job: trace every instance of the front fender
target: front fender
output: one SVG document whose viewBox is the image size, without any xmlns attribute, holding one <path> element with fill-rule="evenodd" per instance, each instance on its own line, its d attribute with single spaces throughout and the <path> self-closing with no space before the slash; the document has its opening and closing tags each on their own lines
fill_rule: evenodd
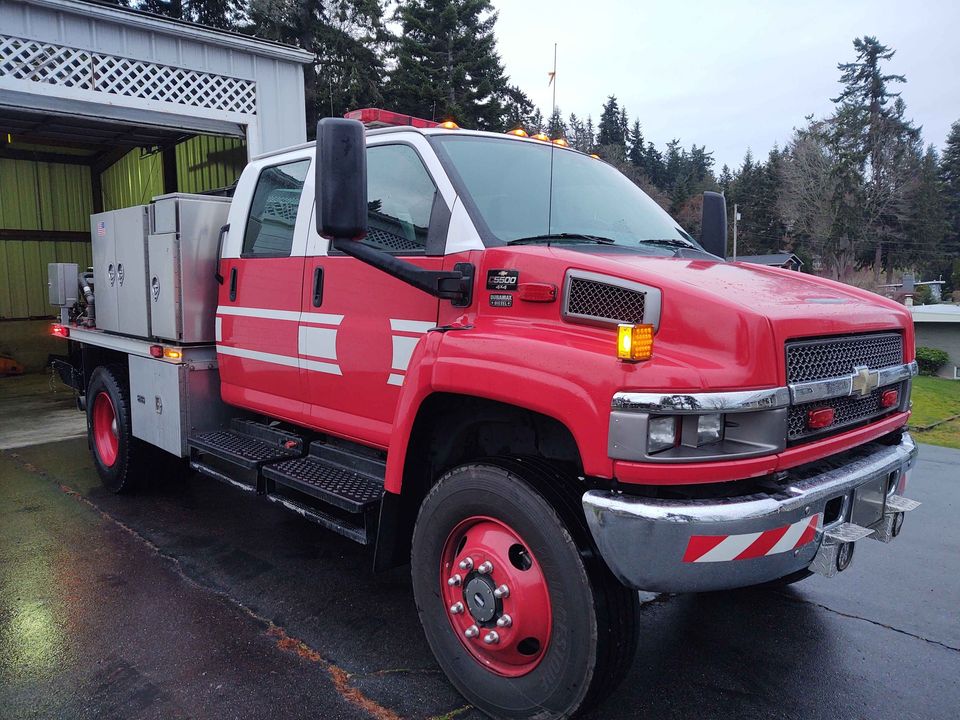
<svg viewBox="0 0 960 720">
<path fill-rule="evenodd" d="M 602 354 L 589 347 L 573 342 L 569 333 L 544 329 L 532 333 L 529 326 L 490 323 L 486 326 L 431 332 L 415 347 L 401 392 L 393 425 L 386 471 L 385 490 L 399 494 L 409 440 L 419 410 L 426 397 L 439 392 L 476 397 L 501 402 L 548 416 L 563 424 L 574 437 L 586 474 L 597 477 L 612 477 L 613 465 L 607 453 L 607 432 L 611 398 L 615 390 L 618 363 L 611 352 Z"/>
</svg>

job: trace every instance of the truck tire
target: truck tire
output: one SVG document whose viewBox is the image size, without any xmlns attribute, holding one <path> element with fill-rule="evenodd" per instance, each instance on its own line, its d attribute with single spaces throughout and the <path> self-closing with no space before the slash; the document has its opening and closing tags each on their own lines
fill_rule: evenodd
<svg viewBox="0 0 960 720">
<path fill-rule="evenodd" d="M 423 500 L 413 534 L 411 568 L 416 605 L 429 645 L 450 681 L 475 707 L 495 718 L 564 718 L 597 702 L 613 690 L 629 669 L 636 648 L 639 611 L 638 595 L 617 582 L 594 549 L 579 506 L 579 491 L 565 491 L 549 471 L 524 462 L 492 460 L 461 466 L 445 474 Z"/>
<path fill-rule="evenodd" d="M 88 442 L 97 471 L 104 486 L 113 493 L 126 493 L 136 489 L 150 470 L 153 457 L 150 446 L 132 435 L 130 398 L 126 369 L 119 365 L 98 366 L 92 374 L 87 390 L 87 412 Z"/>
</svg>

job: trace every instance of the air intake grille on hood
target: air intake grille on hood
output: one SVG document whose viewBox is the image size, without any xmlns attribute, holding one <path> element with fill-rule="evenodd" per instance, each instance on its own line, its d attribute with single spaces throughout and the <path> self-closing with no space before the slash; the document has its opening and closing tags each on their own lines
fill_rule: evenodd
<svg viewBox="0 0 960 720">
<path fill-rule="evenodd" d="M 569 285 L 566 312 L 570 315 L 599 320 L 606 320 L 617 323 L 643 323 L 646 293 L 640 291 L 608 284 L 578 277 L 571 277 Z"/>
</svg>

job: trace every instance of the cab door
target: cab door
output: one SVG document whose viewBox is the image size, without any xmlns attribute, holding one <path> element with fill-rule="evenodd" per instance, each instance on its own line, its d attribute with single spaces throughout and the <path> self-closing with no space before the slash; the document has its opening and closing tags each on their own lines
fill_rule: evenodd
<svg viewBox="0 0 960 720">
<path fill-rule="evenodd" d="M 437 324 L 438 299 L 334 249 L 316 234 L 311 222 L 312 251 L 305 264 L 300 335 L 300 351 L 313 425 L 329 432 L 386 447 L 401 386 L 413 351 L 426 332 Z M 392 139 L 369 145 L 367 152 L 369 231 L 364 243 L 427 269 L 442 270 L 445 239 L 450 216 L 447 195 L 452 203 L 453 189 L 436 167 L 432 174 L 423 158 L 436 160 L 422 136 L 417 135 L 406 141 Z"/>
<path fill-rule="evenodd" d="M 216 323 L 216 334 L 223 400 L 294 422 L 302 422 L 307 416 L 298 355 L 298 331 L 307 229 L 311 213 L 310 203 L 300 203 L 312 159 L 302 154 L 298 157 L 283 156 L 261 166 L 259 172 L 244 176 L 238 185 L 236 198 L 250 197 L 249 205 L 231 209 L 229 239 L 220 271 L 225 280 L 220 290 Z"/>
</svg>

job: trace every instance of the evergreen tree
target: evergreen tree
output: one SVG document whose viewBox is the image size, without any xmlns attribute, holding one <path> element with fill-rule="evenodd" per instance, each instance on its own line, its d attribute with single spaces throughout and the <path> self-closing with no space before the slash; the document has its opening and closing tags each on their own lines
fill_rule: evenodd
<svg viewBox="0 0 960 720">
<path fill-rule="evenodd" d="M 833 101 L 838 107 L 831 122 L 838 159 L 839 195 L 838 234 L 848 240 L 866 262 L 871 248 L 875 281 L 879 281 L 881 269 L 887 262 L 885 251 L 893 243 L 902 239 L 902 229 L 906 210 L 905 195 L 910 178 L 908 168 L 909 160 L 918 152 L 919 130 L 905 118 L 905 106 L 898 93 L 891 90 L 890 85 L 906 83 L 905 76 L 882 73 L 881 64 L 890 60 L 896 52 L 866 35 L 853 41 L 856 57 L 854 62 L 838 64 L 844 89 Z"/>
<path fill-rule="evenodd" d="M 621 111 L 616 96 L 610 95 L 603 107 L 598 127 L 597 144 L 603 148 L 610 146 L 626 147 L 626 128 L 623 123 L 625 117 Z"/>
<path fill-rule="evenodd" d="M 504 113 L 503 130 L 509 130 L 520 128 L 530 132 L 535 125 L 542 125 L 542 116 L 539 116 L 539 111 L 525 93 L 516 86 L 509 85 L 504 94 Z"/>
<path fill-rule="evenodd" d="M 396 45 L 396 66 L 391 73 L 386 93 L 392 107 L 401 112 L 431 119 L 451 118 L 463 126 L 477 129 L 502 130 L 505 124 L 504 105 L 508 87 L 508 80 L 496 48 L 494 29 L 497 17 L 489 0 L 400 0 L 395 17 L 401 29 Z"/>
<path fill-rule="evenodd" d="M 562 112 L 559 108 L 555 108 L 547 124 L 546 134 L 552 139 L 561 138 L 567 138 L 567 127 L 563 119 Z"/>
<path fill-rule="evenodd" d="M 569 135 L 568 140 L 573 148 L 582 152 L 589 152 L 592 144 L 587 138 L 586 129 L 584 122 L 580 120 L 576 114 L 571 113 L 568 121 Z"/>
<path fill-rule="evenodd" d="M 597 149 L 597 144 L 595 127 L 592 120 L 592 116 L 588 115 L 584 130 L 585 132 L 585 136 L 586 148 L 582 151 L 590 153 L 595 153 Z"/>
<path fill-rule="evenodd" d="M 946 225 L 943 246 L 944 252 L 960 258 L 960 119 L 952 124 L 940 162 L 939 172 L 941 181 Z M 952 291 L 960 291 L 960 274 L 957 274 L 957 279 L 953 281 Z M 951 270 L 950 277 L 956 274 Z"/>
<path fill-rule="evenodd" d="M 647 175 L 653 184 L 662 191 L 667 186 L 666 177 L 666 169 L 662 154 L 656 148 L 653 142 L 648 141 L 644 157 L 644 165 Z"/>
<path fill-rule="evenodd" d="M 379 0 L 251 0 L 249 10 L 252 31 L 256 36 L 295 45 L 314 53 L 315 63 L 304 72 L 307 129 L 308 135 L 313 137 L 318 117 L 338 116 L 352 109 L 382 104 L 381 86 L 383 77 L 386 33 Z"/>
<path fill-rule="evenodd" d="M 246 0 L 143 0 L 135 5 L 139 9 L 176 19 L 180 19 L 220 29 L 236 30 L 241 28 L 245 20 L 247 5 Z M 124 6 L 130 5 L 129 0 L 108 0 L 114 4 Z"/>
<path fill-rule="evenodd" d="M 629 135 L 629 148 L 628 157 L 631 163 L 637 168 L 646 172 L 644 160 L 645 143 L 639 120 L 635 120 Z"/>
<path fill-rule="evenodd" d="M 937 277 L 941 274 L 949 274 L 952 265 L 950 255 L 943 253 L 948 227 L 944 188 L 939 176 L 939 160 L 933 147 L 929 146 L 922 156 L 914 160 L 916 179 L 910 192 L 909 203 L 910 207 L 904 241 L 891 248 L 888 269 L 888 281 L 892 280 L 892 269 L 914 267 L 925 277 Z"/>
</svg>

